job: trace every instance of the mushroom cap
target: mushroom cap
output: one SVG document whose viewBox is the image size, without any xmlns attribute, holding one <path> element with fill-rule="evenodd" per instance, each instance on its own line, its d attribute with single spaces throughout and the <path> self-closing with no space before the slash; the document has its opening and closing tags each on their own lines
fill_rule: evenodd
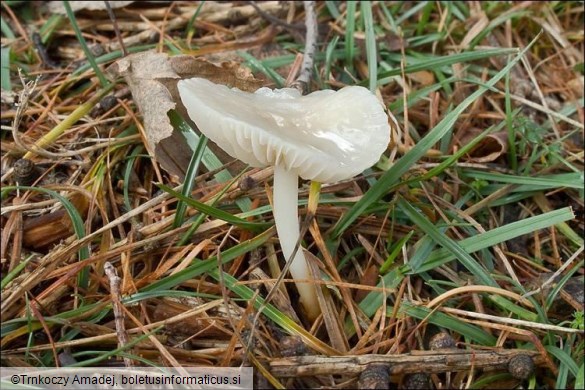
<svg viewBox="0 0 585 390">
<path fill-rule="evenodd" d="M 368 89 L 357 86 L 345 87 L 338 91 L 327 90 L 319 91 L 303 96 L 295 89 L 289 88 L 277 89 L 261 88 L 252 94 L 211 82 L 200 77 L 178 81 L 178 88 L 181 99 L 191 118 L 202 132 L 230 155 L 254 167 L 261 167 L 281 164 L 285 169 L 294 171 L 304 179 L 327 183 L 351 178 L 377 162 L 389 143 L 390 127 L 382 105 Z"/>
</svg>

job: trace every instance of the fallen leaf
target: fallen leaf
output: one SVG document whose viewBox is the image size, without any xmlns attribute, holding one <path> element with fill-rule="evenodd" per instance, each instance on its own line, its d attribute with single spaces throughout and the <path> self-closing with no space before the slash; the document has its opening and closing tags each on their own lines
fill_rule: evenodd
<svg viewBox="0 0 585 390">
<path fill-rule="evenodd" d="M 466 161 L 470 162 L 483 163 L 494 161 L 505 153 L 508 148 L 507 131 L 490 134 L 483 139 L 469 151 Z M 473 128 L 468 130 L 467 130 L 460 140 L 459 145 L 461 146 L 465 145 L 482 132 L 482 130 L 477 128 Z"/>
<path fill-rule="evenodd" d="M 416 72 L 409 74 L 409 77 L 416 82 L 417 82 L 424 86 L 428 86 L 434 84 L 435 82 L 434 74 L 432 72 L 426 71 L 418 71 L 420 72 Z"/>
</svg>

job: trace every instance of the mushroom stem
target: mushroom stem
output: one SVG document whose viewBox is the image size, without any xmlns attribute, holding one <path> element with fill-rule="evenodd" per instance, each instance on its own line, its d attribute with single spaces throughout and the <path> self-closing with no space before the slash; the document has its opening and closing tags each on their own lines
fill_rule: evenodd
<svg viewBox="0 0 585 390">
<path fill-rule="evenodd" d="M 298 175 L 293 171 L 288 170 L 280 164 L 277 164 L 274 169 L 273 205 L 274 207 L 273 211 L 276 227 L 284 257 L 287 261 L 290 259 L 300 235 L 300 229 L 298 217 Z M 320 313 L 319 305 L 317 299 L 315 288 L 312 284 L 305 282 L 295 282 L 300 296 L 300 301 L 306 312 L 310 320 L 314 320 Z M 294 279 L 312 279 L 307 262 L 303 253 L 303 249 L 299 246 L 289 268 L 291 274 Z"/>
</svg>

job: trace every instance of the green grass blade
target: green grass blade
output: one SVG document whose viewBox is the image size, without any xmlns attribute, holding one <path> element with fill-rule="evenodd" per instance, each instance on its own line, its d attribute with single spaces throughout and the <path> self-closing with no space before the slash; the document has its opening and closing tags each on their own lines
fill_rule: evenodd
<svg viewBox="0 0 585 390">
<path fill-rule="evenodd" d="M 396 24 L 398 25 L 407 24 L 406 20 L 415 15 L 425 7 L 427 6 L 428 2 L 429 1 L 424 1 L 417 3 L 413 3 L 414 5 L 406 10 L 401 16 L 396 19 Z M 400 5 L 402 6 L 405 4 L 403 3 Z"/>
<path fill-rule="evenodd" d="M 436 71 L 448 66 L 458 63 L 463 63 L 500 56 L 518 53 L 518 49 L 508 48 L 504 49 L 491 49 L 465 52 L 457 54 L 436 57 L 430 56 L 414 64 L 405 66 L 404 73 L 407 74 L 425 70 Z M 400 68 L 396 68 L 378 75 L 378 85 L 384 85 L 391 81 L 393 77 L 403 74 Z M 365 86 L 369 84 L 369 80 L 365 80 L 358 85 Z M 515 60 L 512 60 L 511 64 L 515 64 L 519 59 L 518 55 Z M 500 77 L 495 81 L 502 79 Z M 492 86 L 496 83 L 494 82 Z"/>
<path fill-rule="evenodd" d="M 498 383 L 498 382 L 505 383 L 504 381 L 508 381 L 511 377 L 509 373 L 505 372 L 497 374 L 491 374 L 487 376 L 483 376 L 474 381 L 468 389 L 489 389 L 491 384 Z"/>
<path fill-rule="evenodd" d="M 92 108 L 114 87 L 113 82 L 105 88 L 95 93 L 86 101 L 82 104 L 78 105 L 75 109 L 47 133 L 37 140 L 32 148 L 26 152 L 23 158 L 28 159 L 35 155 L 35 150 L 38 148 L 42 148 L 49 145 L 64 134 L 66 130 L 67 130 L 89 113 Z"/>
<path fill-rule="evenodd" d="M 5 37 L 12 40 L 16 38 L 15 34 L 14 33 L 11 29 L 9 25 L 4 19 L 5 18 L 0 16 L 0 30 Z"/>
<path fill-rule="evenodd" d="M 219 209 L 200 202 L 194 199 L 188 197 L 178 192 L 167 186 L 161 184 L 157 184 L 158 187 L 180 200 L 189 206 L 201 212 L 237 226 L 254 231 L 260 231 L 272 225 L 268 223 L 262 223 L 250 222 L 235 216 L 229 213 Z"/>
<path fill-rule="evenodd" d="M 24 260 L 22 261 L 3 278 L 0 284 L 0 289 L 4 289 L 6 285 L 16 277 L 25 267 L 33 258 L 35 258 L 34 254 L 32 254 Z"/>
<path fill-rule="evenodd" d="M 196 150 L 200 137 L 180 115 L 175 110 L 170 110 L 168 114 L 172 126 L 177 130 L 181 131 L 191 149 Z M 202 162 L 208 171 L 215 171 L 219 169 L 224 165 L 209 148 L 205 148 L 203 152 Z M 215 180 L 219 183 L 225 183 L 233 180 L 232 176 L 225 168 L 214 175 Z M 245 212 L 251 210 L 251 201 L 248 197 L 235 199 L 235 202 L 241 211 Z"/>
<path fill-rule="evenodd" d="M 97 64 L 108 63 L 124 56 L 122 50 L 116 50 L 98 57 L 95 60 Z M 141 52 L 155 48 L 158 45 L 154 44 L 149 44 L 145 45 L 141 45 L 126 48 L 128 53 L 136 53 Z M 85 64 L 74 70 L 71 74 L 71 78 L 82 74 L 93 67 L 91 64 Z"/>
<path fill-rule="evenodd" d="M 445 160 L 438 165 L 432 168 L 425 174 L 412 180 L 412 182 L 419 181 L 423 181 L 428 180 L 438 175 L 448 168 L 455 164 L 462 157 L 467 153 L 480 142 L 490 133 L 499 131 L 504 125 L 504 123 L 498 124 L 500 125 L 490 127 L 481 133 L 457 151 L 455 154 L 450 156 Z"/>
<path fill-rule="evenodd" d="M 552 355 L 556 358 L 561 362 L 561 366 L 566 366 L 574 377 L 577 377 L 579 369 L 575 362 L 568 353 L 557 347 L 553 345 L 545 345 L 545 349 Z"/>
<path fill-rule="evenodd" d="M 565 273 L 562 277 L 547 294 L 546 298 L 546 302 L 545 306 L 547 311 L 551 309 L 554 303 L 557 296 L 564 287 L 569 280 L 573 275 L 581 270 L 583 266 L 585 261 L 581 260 Z"/>
<path fill-rule="evenodd" d="M 489 295 L 489 299 L 496 304 L 506 312 L 510 312 L 515 314 L 521 319 L 534 322 L 538 320 L 538 315 L 513 303 L 509 300 L 499 295 Z"/>
<path fill-rule="evenodd" d="M 426 87 L 411 91 L 407 96 L 407 107 L 409 108 L 424 99 L 427 98 L 430 93 L 440 90 L 444 88 L 450 83 L 452 83 L 458 80 L 456 77 L 449 77 L 449 78 L 440 80 L 438 83 L 433 84 Z M 404 111 L 404 103 L 402 99 L 398 99 L 388 105 L 389 110 L 395 115 L 402 114 Z"/>
<path fill-rule="evenodd" d="M 486 180 L 486 181 L 520 185 L 515 191 L 531 191 L 565 187 L 568 188 L 583 189 L 585 182 L 583 172 L 565 173 L 542 176 L 520 176 L 503 174 L 499 173 L 470 170 L 464 170 L 464 175 L 477 180 Z"/>
<path fill-rule="evenodd" d="M 185 176 L 184 184 L 181 192 L 185 197 L 189 197 L 197 176 L 200 163 L 203 157 L 203 153 L 207 144 L 207 137 L 201 136 L 192 156 L 188 167 Z M 177 205 L 174 222 L 173 223 L 173 228 L 179 227 L 183 222 L 186 210 L 186 204 L 180 200 Z"/>
<path fill-rule="evenodd" d="M 568 387 L 567 384 L 569 379 L 570 363 L 566 364 L 562 359 L 560 365 L 555 388 L 560 389 L 564 389 Z M 566 360 L 573 363 L 574 368 L 577 368 L 577 363 L 572 359 L 571 354 L 571 348 L 573 347 L 574 339 L 574 335 L 570 335 L 564 344 L 563 352 L 567 359 Z M 573 370 L 573 374 L 575 377 L 578 375 L 578 371 L 576 375 Z"/>
<path fill-rule="evenodd" d="M 325 56 L 324 77 L 323 75 L 324 81 L 323 79 L 324 88 L 330 88 L 329 83 L 331 72 L 331 68 L 333 60 L 333 53 L 337 44 L 339 40 L 339 36 L 335 36 L 332 40 L 327 46 Z"/>
<path fill-rule="evenodd" d="M 133 294 L 122 299 L 122 303 L 126 305 L 131 305 L 149 299 L 162 297 L 163 298 L 193 298 L 193 297 L 209 299 L 212 300 L 220 298 L 221 297 L 211 294 L 209 294 L 196 292 L 180 290 L 158 290 L 154 291 L 143 291 Z"/>
<path fill-rule="evenodd" d="M 365 27 L 366 41 L 366 53 L 368 70 L 369 84 L 369 88 L 371 92 L 375 92 L 377 85 L 377 64 L 378 64 L 376 48 L 376 40 L 374 28 L 374 22 L 372 12 L 372 5 L 370 1 L 365 1 L 360 3 L 363 18 Z"/>
<path fill-rule="evenodd" d="M 416 32 L 415 36 L 419 37 L 422 36 L 425 30 L 428 26 L 430 16 L 434 9 L 435 3 L 436 2 L 429 1 L 425 6 L 422 11 L 419 15 L 419 20 L 417 23 L 416 28 Z"/>
<path fill-rule="evenodd" d="M 188 23 L 185 29 L 187 40 L 187 41 L 191 41 L 190 40 L 195 33 L 195 29 L 194 25 L 195 21 L 199 14 L 202 8 L 205 3 L 204 1 L 201 1 L 198 6 L 192 17 L 190 18 Z"/>
<path fill-rule="evenodd" d="M 496 287 L 498 285 L 486 270 L 479 264 L 456 242 L 441 232 L 421 213 L 406 201 L 400 197 L 397 204 L 402 210 L 416 225 L 436 242 L 455 256 L 464 267 L 468 270 L 480 281 L 484 284 Z"/>
<path fill-rule="evenodd" d="M 403 247 L 406 243 L 412 236 L 414 234 L 414 230 L 411 230 L 394 245 L 389 255 L 380 268 L 379 272 L 382 274 L 386 273 L 390 267 L 394 264 L 394 261 L 400 252 L 401 252 Z"/>
<path fill-rule="evenodd" d="M 247 64 L 252 70 L 261 72 L 273 80 L 277 88 L 281 88 L 284 87 L 285 79 L 273 69 L 269 67 L 264 63 L 248 53 L 243 51 L 239 51 L 236 53 L 245 60 Z"/>
<path fill-rule="evenodd" d="M 0 85 L 3 91 L 7 92 L 12 91 L 12 88 L 10 74 L 10 52 L 11 50 L 9 46 L 2 46 L 0 49 Z"/>
<path fill-rule="evenodd" d="M 356 1 L 347 1 L 346 4 L 347 9 L 346 10 L 345 37 L 344 41 L 345 59 L 345 64 L 348 72 L 351 74 L 353 73 L 353 63 L 355 55 L 355 45 L 354 41 L 356 12 Z"/>
<path fill-rule="evenodd" d="M 102 71 L 99 67 L 97 63 L 93 54 L 89 48 L 77 23 L 74 13 L 71 8 L 68 0 L 64 0 L 63 3 L 65 10 L 73 28 L 77 38 L 86 56 L 88 61 L 91 65 L 100 81 L 100 84 L 105 88 L 109 83 L 107 79 Z"/>
<path fill-rule="evenodd" d="M 371 292 L 360 302 L 359 307 L 367 317 L 371 317 L 380 307 L 383 303 L 386 296 L 378 292 Z M 400 268 L 395 268 L 382 277 L 382 280 L 378 283 L 377 287 L 381 287 L 389 289 L 396 289 L 400 284 L 404 278 L 404 274 Z M 345 332 L 348 336 L 352 336 L 355 332 L 352 322 L 348 319 L 345 323 Z"/>
<path fill-rule="evenodd" d="M 508 140 L 508 154 L 507 156 L 509 165 L 513 171 L 516 171 L 518 167 L 517 155 L 516 146 L 516 131 L 513 120 L 514 115 L 512 113 L 511 95 L 510 88 L 510 73 L 508 73 L 505 78 L 505 100 L 506 120 Z"/>
<path fill-rule="evenodd" d="M 39 35 L 40 33 L 42 43 L 47 44 L 52 35 L 63 23 L 67 19 L 62 15 L 54 14 L 50 16 L 39 30 Z"/>
<path fill-rule="evenodd" d="M 490 21 L 490 23 L 470 42 L 469 47 L 473 48 L 477 45 L 496 27 L 504 23 L 508 20 L 511 20 L 515 18 L 519 18 L 522 16 L 527 15 L 530 11 L 520 10 L 519 11 L 502 13 L 498 16 Z"/>
<path fill-rule="evenodd" d="M 326 7 L 330 15 L 335 19 L 339 18 L 341 15 L 337 7 L 336 2 L 328 0 L 326 2 L 325 0 Z"/>
<path fill-rule="evenodd" d="M 68 366 L 69 367 L 80 367 L 91 366 L 108 359 L 126 350 L 130 349 L 142 341 L 145 341 L 149 336 L 154 335 L 158 332 L 164 328 L 164 326 L 160 326 L 152 331 L 136 337 L 134 338 L 126 344 L 119 347 L 113 350 L 107 351 L 100 351 L 98 357 L 75 363 Z"/>
<path fill-rule="evenodd" d="M 125 207 L 129 212 L 133 208 L 130 202 L 130 195 L 129 197 L 130 189 L 131 176 L 133 169 L 133 165 L 135 160 L 143 150 L 143 145 L 137 145 L 132 152 L 128 157 L 126 165 L 124 172 L 124 179 L 123 194 Z"/>
<path fill-rule="evenodd" d="M 546 229 L 559 223 L 573 219 L 575 217 L 570 207 L 556 210 L 514 222 L 462 240 L 457 243 L 468 253 L 472 253 L 504 242 L 513 239 L 522 235 L 531 233 L 541 229 Z M 431 270 L 439 266 L 455 259 L 455 256 L 446 249 L 442 248 L 432 252 L 420 267 L 407 273 L 419 273 Z"/>
<path fill-rule="evenodd" d="M 206 214 L 202 213 L 195 217 L 195 219 L 189 228 L 185 233 L 181 239 L 177 244 L 177 246 L 181 246 L 186 245 L 196 231 L 203 222 L 207 216 Z M 217 193 L 210 202 L 210 206 L 213 207 L 223 196 L 232 185 L 244 174 L 245 170 L 244 170 L 235 178 L 231 182 L 227 183 L 221 191 Z M 245 218 L 241 216 L 242 219 Z"/>
<path fill-rule="evenodd" d="M 386 21 L 390 27 L 390 31 L 391 30 L 393 34 L 398 35 L 399 33 L 399 28 L 396 22 L 387 6 L 384 2 L 380 2 L 379 5 L 381 7 L 382 13 L 386 19 Z"/>
<path fill-rule="evenodd" d="M 101 302 L 93 303 L 77 307 L 79 308 L 61 312 L 53 316 L 49 316 L 45 317 L 45 322 L 48 324 L 59 324 L 64 325 L 68 324 L 68 320 L 72 318 L 85 315 L 89 312 L 93 312 L 98 310 L 101 308 L 106 307 L 106 303 Z M 2 322 L 0 329 L 0 337 L 6 337 L 12 332 L 18 331 L 23 325 L 27 323 L 27 319 L 22 317 Z M 40 321 L 36 320 L 33 323 L 33 331 L 42 328 Z"/>
<path fill-rule="evenodd" d="M 581 388 L 585 388 L 585 363 L 582 363 L 580 367 L 579 366 L 578 374 L 576 378 L 574 388 L 577 389 Z"/>
</svg>

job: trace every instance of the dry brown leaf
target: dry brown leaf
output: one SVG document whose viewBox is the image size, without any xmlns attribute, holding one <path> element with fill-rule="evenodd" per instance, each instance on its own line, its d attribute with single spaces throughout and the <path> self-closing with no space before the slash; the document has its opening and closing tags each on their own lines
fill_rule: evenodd
<svg viewBox="0 0 585 390">
<path fill-rule="evenodd" d="M 426 71 L 417 71 L 419 72 L 414 72 L 410 74 L 409 75 L 410 78 L 416 82 L 417 82 L 424 86 L 428 86 L 435 83 L 434 75 L 432 72 Z"/>
<path fill-rule="evenodd" d="M 71 1 L 69 2 L 73 12 L 81 10 L 87 10 L 91 11 L 100 10 L 107 10 L 106 6 L 104 1 Z M 62 14 L 66 14 L 66 12 L 62 1 L 50 1 L 47 6 L 50 12 L 55 13 Z M 109 1 L 109 5 L 110 5 L 112 9 L 121 8 L 127 6 L 135 1 Z"/>
<path fill-rule="evenodd" d="M 488 135 L 469 151 L 467 161 L 471 162 L 482 163 L 490 162 L 494 161 L 505 153 L 507 152 L 508 146 L 507 138 L 508 134 L 504 131 Z M 482 130 L 477 128 L 472 128 L 465 132 L 459 143 L 461 146 L 465 145 L 482 132 Z"/>
<path fill-rule="evenodd" d="M 214 82 L 252 92 L 263 86 L 263 81 L 255 79 L 249 70 L 234 62 L 228 62 L 217 65 L 203 59 L 185 55 L 170 57 L 166 54 L 149 51 L 131 55 L 116 62 L 109 70 L 111 74 L 123 76 L 131 90 L 134 100 L 143 116 L 144 121 L 145 143 L 149 154 L 155 158 L 166 171 L 183 179 L 192 154 L 191 150 L 180 133 L 174 132 L 167 115 L 169 110 L 174 109 L 196 130 L 195 125 L 189 118 L 180 98 L 176 85 L 179 80 L 195 77 L 202 77 Z M 215 148 L 213 149 L 219 158 L 226 157 L 225 153 Z"/>
</svg>

